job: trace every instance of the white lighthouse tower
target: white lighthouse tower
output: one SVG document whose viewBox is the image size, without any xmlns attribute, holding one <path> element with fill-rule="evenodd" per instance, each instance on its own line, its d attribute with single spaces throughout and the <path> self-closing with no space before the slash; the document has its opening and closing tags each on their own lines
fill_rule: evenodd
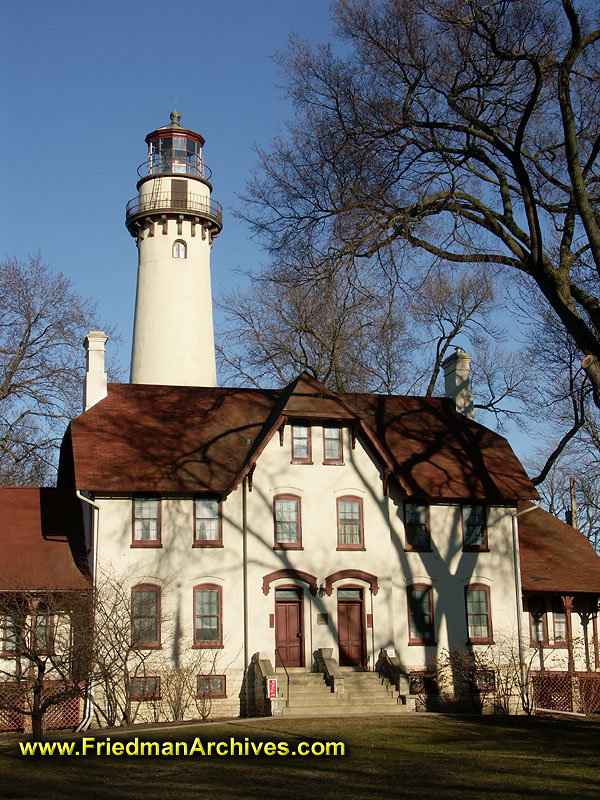
<svg viewBox="0 0 600 800">
<path fill-rule="evenodd" d="M 222 207 L 211 199 L 210 171 L 204 165 L 202 151 L 204 140 L 199 134 L 180 126 L 180 114 L 176 110 L 170 114 L 171 124 L 147 134 L 148 157 L 138 170 L 137 196 L 126 205 L 126 226 L 137 243 L 139 259 L 130 382 L 167 385 L 216 386 L 216 381 L 210 267 L 210 252 L 213 240 L 222 229 Z"/>
</svg>

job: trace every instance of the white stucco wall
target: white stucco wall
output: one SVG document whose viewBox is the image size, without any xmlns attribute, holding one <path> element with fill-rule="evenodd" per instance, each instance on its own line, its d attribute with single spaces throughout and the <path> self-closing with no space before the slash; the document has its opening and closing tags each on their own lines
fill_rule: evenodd
<svg viewBox="0 0 600 800">
<path fill-rule="evenodd" d="M 294 585 L 302 590 L 303 624 L 303 663 L 309 670 L 314 664 L 314 653 L 320 648 L 332 648 L 334 657 L 339 658 L 337 589 L 351 586 L 363 588 L 364 615 L 372 615 L 372 627 L 366 628 L 366 654 L 369 667 L 377 661 L 381 647 L 398 656 L 406 672 L 431 667 L 441 652 L 468 649 L 465 590 L 471 583 L 488 586 L 494 646 L 498 649 L 517 646 L 517 617 L 511 519 L 515 507 L 487 506 L 487 552 L 464 552 L 462 544 L 461 504 L 435 501 L 429 505 L 431 552 L 406 552 L 403 520 L 405 495 L 393 484 L 385 497 L 377 462 L 360 436 L 353 450 L 350 429 L 343 430 L 343 465 L 323 464 L 323 427 L 317 423 L 312 426 L 312 463 L 291 463 L 291 427 L 286 424 L 282 446 L 276 433 L 259 456 L 250 485 L 240 485 L 223 503 L 223 547 L 194 547 L 194 496 L 163 495 L 161 503 L 161 547 L 132 547 L 132 502 L 130 496 L 97 497 L 101 519 L 97 562 L 101 571 L 111 566 L 131 584 L 151 582 L 161 586 L 163 610 L 167 618 L 163 626 L 163 649 L 154 658 L 174 660 L 173 627 L 177 621 L 179 654 L 193 653 L 193 587 L 205 583 L 219 585 L 222 591 L 223 649 L 203 655 L 216 658 L 210 671 L 228 676 L 228 699 L 214 706 L 231 709 L 241 688 L 245 661 L 258 652 L 275 664 L 275 600 L 277 587 Z M 435 643 L 428 645 L 410 645 L 406 589 L 413 584 L 432 586 Z M 301 500 L 302 549 L 275 549 L 273 500 L 279 494 L 293 494 Z M 339 550 L 335 499 L 349 494 L 363 500 L 364 550 Z M 378 593 L 371 593 L 371 581 L 352 575 L 333 582 L 331 594 L 321 591 L 313 596 L 307 583 L 296 576 L 283 576 L 271 581 L 266 594 L 262 589 L 265 577 L 283 568 L 311 574 L 323 590 L 329 576 L 342 570 L 358 570 L 376 577 Z M 248 647 L 244 653 L 243 493 L 246 497 L 247 527 Z M 567 658 L 565 649 L 550 654 L 555 669 Z M 528 614 L 524 614 L 524 642 L 529 641 Z M 574 636 L 580 635 L 580 620 L 573 614 Z M 490 644 L 475 644 L 470 647 L 483 653 Z M 325 624 L 318 624 L 317 616 L 326 614 Z"/>
</svg>

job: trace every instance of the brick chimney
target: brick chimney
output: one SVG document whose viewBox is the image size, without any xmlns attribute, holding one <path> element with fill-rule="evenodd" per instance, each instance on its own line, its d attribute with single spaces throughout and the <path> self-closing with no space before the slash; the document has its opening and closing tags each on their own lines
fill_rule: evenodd
<svg viewBox="0 0 600 800">
<path fill-rule="evenodd" d="M 86 411 L 92 406 L 107 396 L 107 374 L 105 370 L 105 346 L 108 336 L 102 331 L 90 331 L 83 342 L 86 350 L 86 370 L 83 399 L 84 410 Z"/>
<path fill-rule="evenodd" d="M 448 357 L 442 364 L 444 371 L 446 397 L 454 400 L 457 411 L 473 420 L 473 395 L 470 380 L 470 367 L 471 357 L 460 347 L 455 347 L 455 353 Z"/>
</svg>

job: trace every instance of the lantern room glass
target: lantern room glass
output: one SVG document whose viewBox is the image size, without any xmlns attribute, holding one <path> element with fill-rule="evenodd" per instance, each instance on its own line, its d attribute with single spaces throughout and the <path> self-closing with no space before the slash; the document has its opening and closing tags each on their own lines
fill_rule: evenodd
<svg viewBox="0 0 600 800">
<path fill-rule="evenodd" d="M 167 173 L 196 175 L 202 177 L 204 175 L 202 163 L 202 151 L 200 143 L 186 136 L 177 136 L 170 133 L 158 137 L 149 143 L 149 174 Z"/>
</svg>

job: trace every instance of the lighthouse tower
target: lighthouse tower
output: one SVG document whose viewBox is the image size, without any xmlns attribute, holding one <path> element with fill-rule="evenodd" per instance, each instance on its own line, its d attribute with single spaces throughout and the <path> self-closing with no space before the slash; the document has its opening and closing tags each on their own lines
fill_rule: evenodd
<svg viewBox="0 0 600 800">
<path fill-rule="evenodd" d="M 210 252 L 213 240 L 222 229 L 222 207 L 211 199 L 210 171 L 204 165 L 202 151 L 204 140 L 198 133 L 181 127 L 179 112 L 172 111 L 171 124 L 147 134 L 148 157 L 138 170 L 137 195 L 126 206 L 126 225 L 138 246 L 138 274 L 130 381 L 134 383 L 198 386 L 216 386 L 210 267 Z"/>
</svg>

